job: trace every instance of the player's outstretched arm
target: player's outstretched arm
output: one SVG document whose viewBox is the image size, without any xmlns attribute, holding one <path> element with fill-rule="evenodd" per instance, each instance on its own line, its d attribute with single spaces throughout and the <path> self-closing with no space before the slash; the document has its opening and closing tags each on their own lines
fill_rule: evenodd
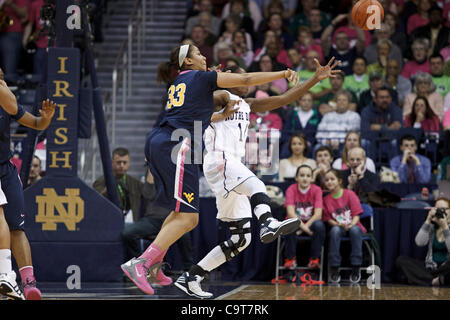
<svg viewBox="0 0 450 320">
<path fill-rule="evenodd" d="M 217 74 L 217 86 L 221 88 L 230 88 L 244 86 L 251 86 L 269 83 L 276 80 L 286 78 L 290 82 L 295 85 L 298 83 L 298 74 L 294 71 L 289 69 L 284 71 L 274 72 L 268 72 L 238 73 L 226 73 L 222 72 Z"/>
<path fill-rule="evenodd" d="M 2 73 L 1 71 L 0 80 L 0 104 L 3 109 L 9 114 L 12 115 L 16 115 L 18 111 L 17 100 L 15 96 L 8 87 L 6 83 L 3 79 L 2 77 Z"/>
<path fill-rule="evenodd" d="M 41 116 L 37 117 L 26 111 L 24 114 L 18 121 L 21 125 L 37 130 L 45 130 L 49 125 L 54 114 L 56 105 L 54 102 L 49 99 L 42 101 L 42 109 L 38 110 Z"/>
<path fill-rule="evenodd" d="M 278 108 L 288 104 L 296 100 L 308 92 L 316 83 L 329 77 L 335 77 L 335 74 L 339 72 L 339 70 L 334 70 L 336 66 L 340 65 L 340 61 L 333 62 L 335 58 L 333 56 L 326 66 L 321 66 L 318 60 L 314 59 L 316 66 L 316 72 L 313 77 L 302 83 L 290 89 L 281 95 L 258 99 L 252 98 L 246 99 L 246 101 L 250 106 L 252 112 L 261 112 L 270 111 Z"/>
</svg>

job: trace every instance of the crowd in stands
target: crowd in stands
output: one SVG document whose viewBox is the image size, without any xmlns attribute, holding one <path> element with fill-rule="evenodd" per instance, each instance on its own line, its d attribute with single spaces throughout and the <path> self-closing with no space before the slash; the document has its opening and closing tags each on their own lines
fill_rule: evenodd
<svg viewBox="0 0 450 320">
<path fill-rule="evenodd" d="M 312 235 L 311 252 L 309 267 L 318 269 L 320 248 L 325 240 L 325 225 L 329 230 L 328 261 L 331 266 L 331 282 L 340 282 L 339 268 L 341 261 L 339 250 L 341 236 L 348 234 L 352 247 L 350 261 L 353 268 L 350 278 L 351 282 L 359 282 L 360 276 L 362 234 L 366 234 L 366 228 L 361 224 L 359 216 L 372 210 L 369 204 L 369 194 L 376 191 L 380 184 L 380 171 L 388 169 L 396 175 L 400 183 L 421 185 L 437 183 L 449 177 L 447 166 L 450 161 L 449 144 L 443 142 L 450 137 L 450 2 L 441 0 L 381 0 L 385 18 L 378 29 L 365 31 L 355 26 L 351 17 L 351 10 L 356 1 L 298 0 L 191 0 L 189 4 L 183 43 L 195 44 L 206 58 L 208 67 L 237 65 L 249 72 L 282 70 L 289 68 L 297 71 L 301 83 L 315 74 L 315 58 L 323 65 L 333 57 L 341 61 L 339 74 L 318 83 L 296 102 L 274 111 L 251 115 L 246 163 L 264 182 L 291 183 L 285 192 L 286 199 L 285 206 L 288 217 L 299 216 L 303 222 L 297 234 Z M 286 80 L 278 80 L 269 84 L 249 88 L 249 96 L 258 98 L 282 94 L 291 86 Z M 279 157 L 271 153 L 274 149 L 270 145 L 262 153 L 254 139 L 262 134 L 279 138 Z M 285 239 L 284 266 L 289 269 L 295 267 L 295 236 Z M 268 174 L 265 169 L 270 164 L 276 166 L 278 172 Z M 255 165 L 249 161 L 258 151 L 260 164 Z M 272 158 L 263 162 L 262 157 Z"/>
<path fill-rule="evenodd" d="M 47 3 L 43 0 L 5 0 L 0 2 L 0 66 L 4 72 L 7 79 L 16 79 L 17 76 L 25 74 L 41 75 L 45 66 L 45 50 L 49 44 L 49 36 L 48 38 L 49 26 L 56 21 L 49 22 L 43 19 L 41 12 L 42 7 Z M 99 42 L 103 42 L 102 25 L 102 16 L 107 4 L 107 0 L 89 0 L 86 7 L 90 20 L 94 41 Z"/>
<path fill-rule="evenodd" d="M 342 236 L 348 232 L 352 244 L 351 263 L 353 267 L 351 281 L 359 283 L 362 255 L 361 238 L 366 231 L 358 216 L 369 210 L 369 193 L 376 190 L 380 182 L 379 172 L 384 165 L 397 173 L 400 182 L 412 184 L 436 183 L 440 180 L 450 180 L 450 144 L 444 142 L 450 138 L 450 2 L 442 0 L 379 0 L 384 7 L 385 17 L 378 30 L 364 31 L 354 26 L 351 17 L 352 0 L 190 0 L 182 44 L 195 44 L 206 58 L 208 67 L 220 65 L 222 69 L 236 64 L 248 72 L 297 70 L 301 83 L 315 74 L 315 58 L 323 65 L 333 57 L 342 61 L 337 76 L 319 82 L 294 103 L 270 112 L 251 114 L 248 149 L 259 153 L 257 139 L 263 132 L 269 137 L 279 137 L 279 158 L 273 148 L 267 149 L 256 165 L 250 160 L 254 152 L 247 152 L 249 166 L 263 181 L 293 183 L 285 192 L 288 217 L 300 216 L 302 223 L 300 233 L 314 236 L 309 264 L 311 268 L 318 268 L 320 249 L 325 240 L 325 226 L 329 227 L 329 258 L 332 282 L 340 282 L 339 267 L 341 263 L 339 248 Z M 48 45 L 48 38 L 39 13 L 45 0 L 4 0 L 1 8 L 12 20 L 12 24 L 0 30 L 0 66 L 5 72 L 5 78 L 24 73 L 41 74 L 45 65 L 43 52 Z M 153 237 L 169 213 L 152 206 L 155 191 L 152 175 L 147 171 L 143 182 L 128 175 L 129 155 L 125 149 L 113 152 L 113 167 L 126 226 L 122 234 L 127 257 L 136 256 L 140 248 L 137 240 Z M 258 98 L 282 94 L 291 86 L 284 78 L 268 84 L 251 87 L 248 96 Z M 45 168 L 45 160 L 34 157 L 29 183 L 35 183 Z M 184 270 L 192 263 L 192 250 L 189 238 L 181 240 Z M 286 239 L 285 266 L 294 266 L 295 239 Z M 106 1 L 90 0 L 97 6 L 94 25 L 101 25 L 101 12 Z M 30 38 L 37 30 L 36 50 L 30 55 L 26 50 L 29 46 Z M 94 184 L 95 190 L 105 195 L 104 179 L 100 177 Z M 449 230 L 439 233 L 439 240 L 450 242 Z M 95 41 L 102 41 L 101 27 L 94 28 Z M 266 174 L 265 167 L 276 164 L 276 173 Z M 428 231 L 434 211 L 421 233 Z"/>
<path fill-rule="evenodd" d="M 346 136 L 350 131 L 359 134 L 360 145 L 366 153 L 371 172 L 376 172 L 384 166 L 399 170 L 391 165 L 395 157 L 401 154 L 401 138 L 412 130 L 416 139 L 417 153 L 432 160 L 424 182 L 435 182 L 439 162 L 449 154 L 439 152 L 446 132 L 450 129 L 450 46 L 448 13 L 450 6 L 448 2 L 440 0 L 380 0 L 386 15 L 378 30 L 365 31 L 355 26 L 351 18 L 352 5 L 357 1 L 341 1 L 337 4 L 324 0 L 198 0 L 189 2 L 183 42 L 197 44 L 209 67 L 219 65 L 223 68 L 236 64 L 248 71 L 275 71 L 290 68 L 297 70 L 301 82 L 310 78 L 315 72 L 314 58 L 325 64 L 332 56 L 342 61 L 337 77 L 321 81 L 295 103 L 269 113 L 252 115 L 251 129 L 278 131 L 280 136 L 280 166 L 278 174 L 267 176 L 256 166 L 251 167 L 266 181 L 285 181 L 287 172 L 293 178 L 295 167 L 308 161 L 316 169 L 312 159 L 320 146 L 329 146 L 335 161 L 333 167 L 342 169 L 348 166 L 347 160 Z M 277 96 L 290 88 L 286 80 L 278 80 L 269 84 L 250 88 L 249 97 Z M 425 141 L 435 144 L 433 155 L 426 154 Z M 299 148 L 292 146 L 292 138 L 305 146 Z M 379 153 L 390 139 L 389 152 Z M 304 151 L 294 155 L 294 149 Z M 295 138 L 301 132 L 303 137 Z"/>
</svg>

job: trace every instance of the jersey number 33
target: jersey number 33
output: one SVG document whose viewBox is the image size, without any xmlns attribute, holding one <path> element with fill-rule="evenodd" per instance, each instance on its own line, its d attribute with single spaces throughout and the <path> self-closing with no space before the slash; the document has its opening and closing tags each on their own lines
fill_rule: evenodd
<svg viewBox="0 0 450 320">
<path fill-rule="evenodd" d="M 166 107 L 167 109 L 171 109 L 173 107 L 179 107 L 183 105 L 184 104 L 186 87 L 185 83 L 181 83 L 176 86 L 175 85 L 171 85 L 168 91 L 168 99 Z"/>
</svg>

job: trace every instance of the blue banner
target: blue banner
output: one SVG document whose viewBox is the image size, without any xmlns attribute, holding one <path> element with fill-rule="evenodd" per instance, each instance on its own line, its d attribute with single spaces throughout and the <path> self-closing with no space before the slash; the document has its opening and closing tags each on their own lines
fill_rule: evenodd
<svg viewBox="0 0 450 320">
<path fill-rule="evenodd" d="M 74 48 L 49 48 L 48 76 L 47 80 L 48 92 L 48 97 L 57 104 L 54 116 L 50 125 L 47 130 L 47 164 L 46 175 L 51 176 L 77 176 L 78 154 L 77 150 L 78 144 L 78 122 L 80 70 L 80 54 L 78 49 Z"/>
</svg>

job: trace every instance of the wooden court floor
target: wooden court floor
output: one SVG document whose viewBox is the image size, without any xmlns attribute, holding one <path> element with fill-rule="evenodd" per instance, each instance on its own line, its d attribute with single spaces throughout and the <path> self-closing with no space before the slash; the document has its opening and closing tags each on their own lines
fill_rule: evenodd
<svg viewBox="0 0 450 320">
<path fill-rule="evenodd" d="M 450 300 L 450 288 L 439 288 L 382 284 L 380 289 L 368 289 L 364 281 L 359 285 L 342 284 L 338 285 L 316 285 L 274 284 L 258 282 L 228 282 L 212 281 L 205 284 L 204 289 L 213 293 L 216 300 L 367 300 Z M 40 283 L 39 287 L 43 294 L 43 300 L 156 300 L 179 300 L 194 299 L 187 296 L 174 286 L 163 287 L 155 286 L 155 295 L 146 295 L 131 283 L 81 283 L 81 289 L 68 290 L 65 283 Z"/>
</svg>

